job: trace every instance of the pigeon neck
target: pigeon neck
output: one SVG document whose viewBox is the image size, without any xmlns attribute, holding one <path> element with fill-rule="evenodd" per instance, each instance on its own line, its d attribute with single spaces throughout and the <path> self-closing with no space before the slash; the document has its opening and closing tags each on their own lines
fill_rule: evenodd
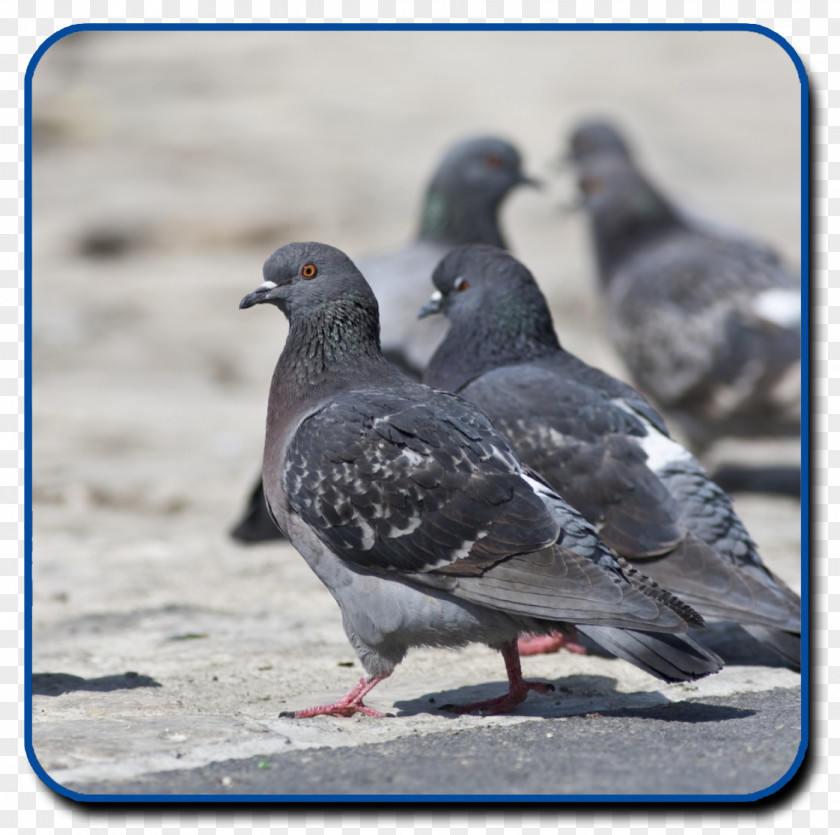
<svg viewBox="0 0 840 835">
<path fill-rule="evenodd" d="M 498 225 L 497 214 L 501 199 L 465 200 L 463 194 L 453 193 L 447 189 L 433 185 L 427 191 L 422 214 L 420 233 L 420 239 L 453 246 L 465 244 L 486 244 L 506 249 L 507 247 Z"/>
<path fill-rule="evenodd" d="M 530 361 L 553 354 L 562 349 L 555 333 L 547 307 L 533 305 L 520 296 L 500 298 L 497 308 L 489 316 L 486 310 L 464 322 L 453 322 L 445 338 L 431 359 L 424 380 L 429 384 L 457 392 L 478 376 L 496 368 Z"/>
<path fill-rule="evenodd" d="M 671 205 L 662 197 L 651 191 L 643 195 L 631 207 L 623 206 L 619 209 L 608 207 L 594 214 L 592 226 L 596 254 L 601 282 L 608 284 L 614 273 L 626 260 L 652 243 L 673 233 L 685 229 L 685 225 Z"/>
<path fill-rule="evenodd" d="M 290 316 L 290 327 L 285 347 L 276 366 L 272 387 L 278 389 L 280 401 L 289 404 L 316 401 L 326 392 L 333 393 L 347 388 L 358 378 L 367 374 L 372 366 L 389 368 L 380 351 L 378 310 L 351 297 L 324 305 L 318 310 L 306 316 Z"/>
</svg>

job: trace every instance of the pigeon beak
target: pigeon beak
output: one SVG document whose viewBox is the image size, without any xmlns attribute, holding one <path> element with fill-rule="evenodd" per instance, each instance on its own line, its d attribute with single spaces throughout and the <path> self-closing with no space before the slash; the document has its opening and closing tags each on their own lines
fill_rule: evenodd
<svg viewBox="0 0 840 835">
<path fill-rule="evenodd" d="M 432 295 L 428 302 L 419 310 L 417 318 L 421 319 L 434 314 L 440 313 L 443 307 L 443 295 L 440 291 L 436 290 Z"/>
<path fill-rule="evenodd" d="M 266 281 L 251 293 L 242 298 L 239 305 L 239 309 L 246 309 L 254 306 L 258 304 L 272 301 L 276 296 L 271 296 L 271 291 L 275 290 L 279 285 L 271 281 Z"/>
</svg>

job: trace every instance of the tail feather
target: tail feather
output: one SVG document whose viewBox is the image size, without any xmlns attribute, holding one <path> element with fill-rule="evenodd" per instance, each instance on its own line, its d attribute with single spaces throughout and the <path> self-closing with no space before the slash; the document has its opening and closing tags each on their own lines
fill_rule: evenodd
<svg viewBox="0 0 840 835">
<path fill-rule="evenodd" d="M 285 535 L 276 525 L 267 506 L 263 488 L 263 481 L 259 479 L 249 495 L 246 508 L 241 518 L 231 530 L 230 535 L 234 540 L 246 544 L 250 544 L 273 540 L 286 540 Z"/>
<path fill-rule="evenodd" d="M 575 627 L 608 651 L 656 677 L 671 683 L 697 679 L 719 671 L 723 665 L 722 659 L 715 653 L 683 634 L 656 633 L 600 626 L 579 624 Z"/>
<path fill-rule="evenodd" d="M 794 669 L 798 671 L 801 666 L 801 636 L 795 633 L 760 625 L 748 624 L 742 624 L 743 628 L 755 638 L 772 649 L 778 654 Z"/>
</svg>

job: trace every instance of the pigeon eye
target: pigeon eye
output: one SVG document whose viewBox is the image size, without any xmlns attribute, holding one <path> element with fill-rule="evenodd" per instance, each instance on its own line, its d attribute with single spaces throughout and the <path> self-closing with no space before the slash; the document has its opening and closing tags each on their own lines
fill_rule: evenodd
<svg viewBox="0 0 840 835">
<path fill-rule="evenodd" d="M 311 262 L 306 264 L 302 267 L 300 272 L 303 277 L 307 279 L 311 279 L 316 276 L 318 272 L 316 266 Z"/>
<path fill-rule="evenodd" d="M 468 289 L 469 285 L 467 281 L 462 277 L 457 277 L 453 285 L 456 291 L 463 291 Z"/>
<path fill-rule="evenodd" d="M 603 182 L 599 177 L 584 177 L 580 182 L 581 189 L 585 194 L 590 195 L 596 194 L 603 189 Z"/>
<path fill-rule="evenodd" d="M 485 167 L 491 170 L 497 170 L 501 168 L 503 164 L 503 160 L 500 154 L 491 152 L 484 155 L 483 159 L 483 163 Z"/>
</svg>

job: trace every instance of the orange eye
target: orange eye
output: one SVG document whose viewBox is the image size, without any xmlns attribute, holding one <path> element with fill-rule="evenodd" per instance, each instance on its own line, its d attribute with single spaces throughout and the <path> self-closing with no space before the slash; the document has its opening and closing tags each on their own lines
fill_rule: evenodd
<svg viewBox="0 0 840 835">
<path fill-rule="evenodd" d="M 497 170 L 501 168 L 503 164 L 503 160 L 500 154 L 490 152 L 492 153 L 486 153 L 483 159 L 484 166 L 491 170 Z"/>
<path fill-rule="evenodd" d="M 589 176 L 583 178 L 580 183 L 581 190 L 586 194 L 591 195 L 596 194 L 603 189 L 603 181 L 597 177 Z"/>
<path fill-rule="evenodd" d="M 455 281 L 453 285 L 455 290 L 459 291 L 463 291 L 468 289 L 469 285 L 467 281 L 462 277 L 458 277 Z"/>
<path fill-rule="evenodd" d="M 304 278 L 309 279 L 314 278 L 317 274 L 317 269 L 315 265 L 311 262 L 304 265 L 301 269 L 301 274 Z"/>
</svg>

